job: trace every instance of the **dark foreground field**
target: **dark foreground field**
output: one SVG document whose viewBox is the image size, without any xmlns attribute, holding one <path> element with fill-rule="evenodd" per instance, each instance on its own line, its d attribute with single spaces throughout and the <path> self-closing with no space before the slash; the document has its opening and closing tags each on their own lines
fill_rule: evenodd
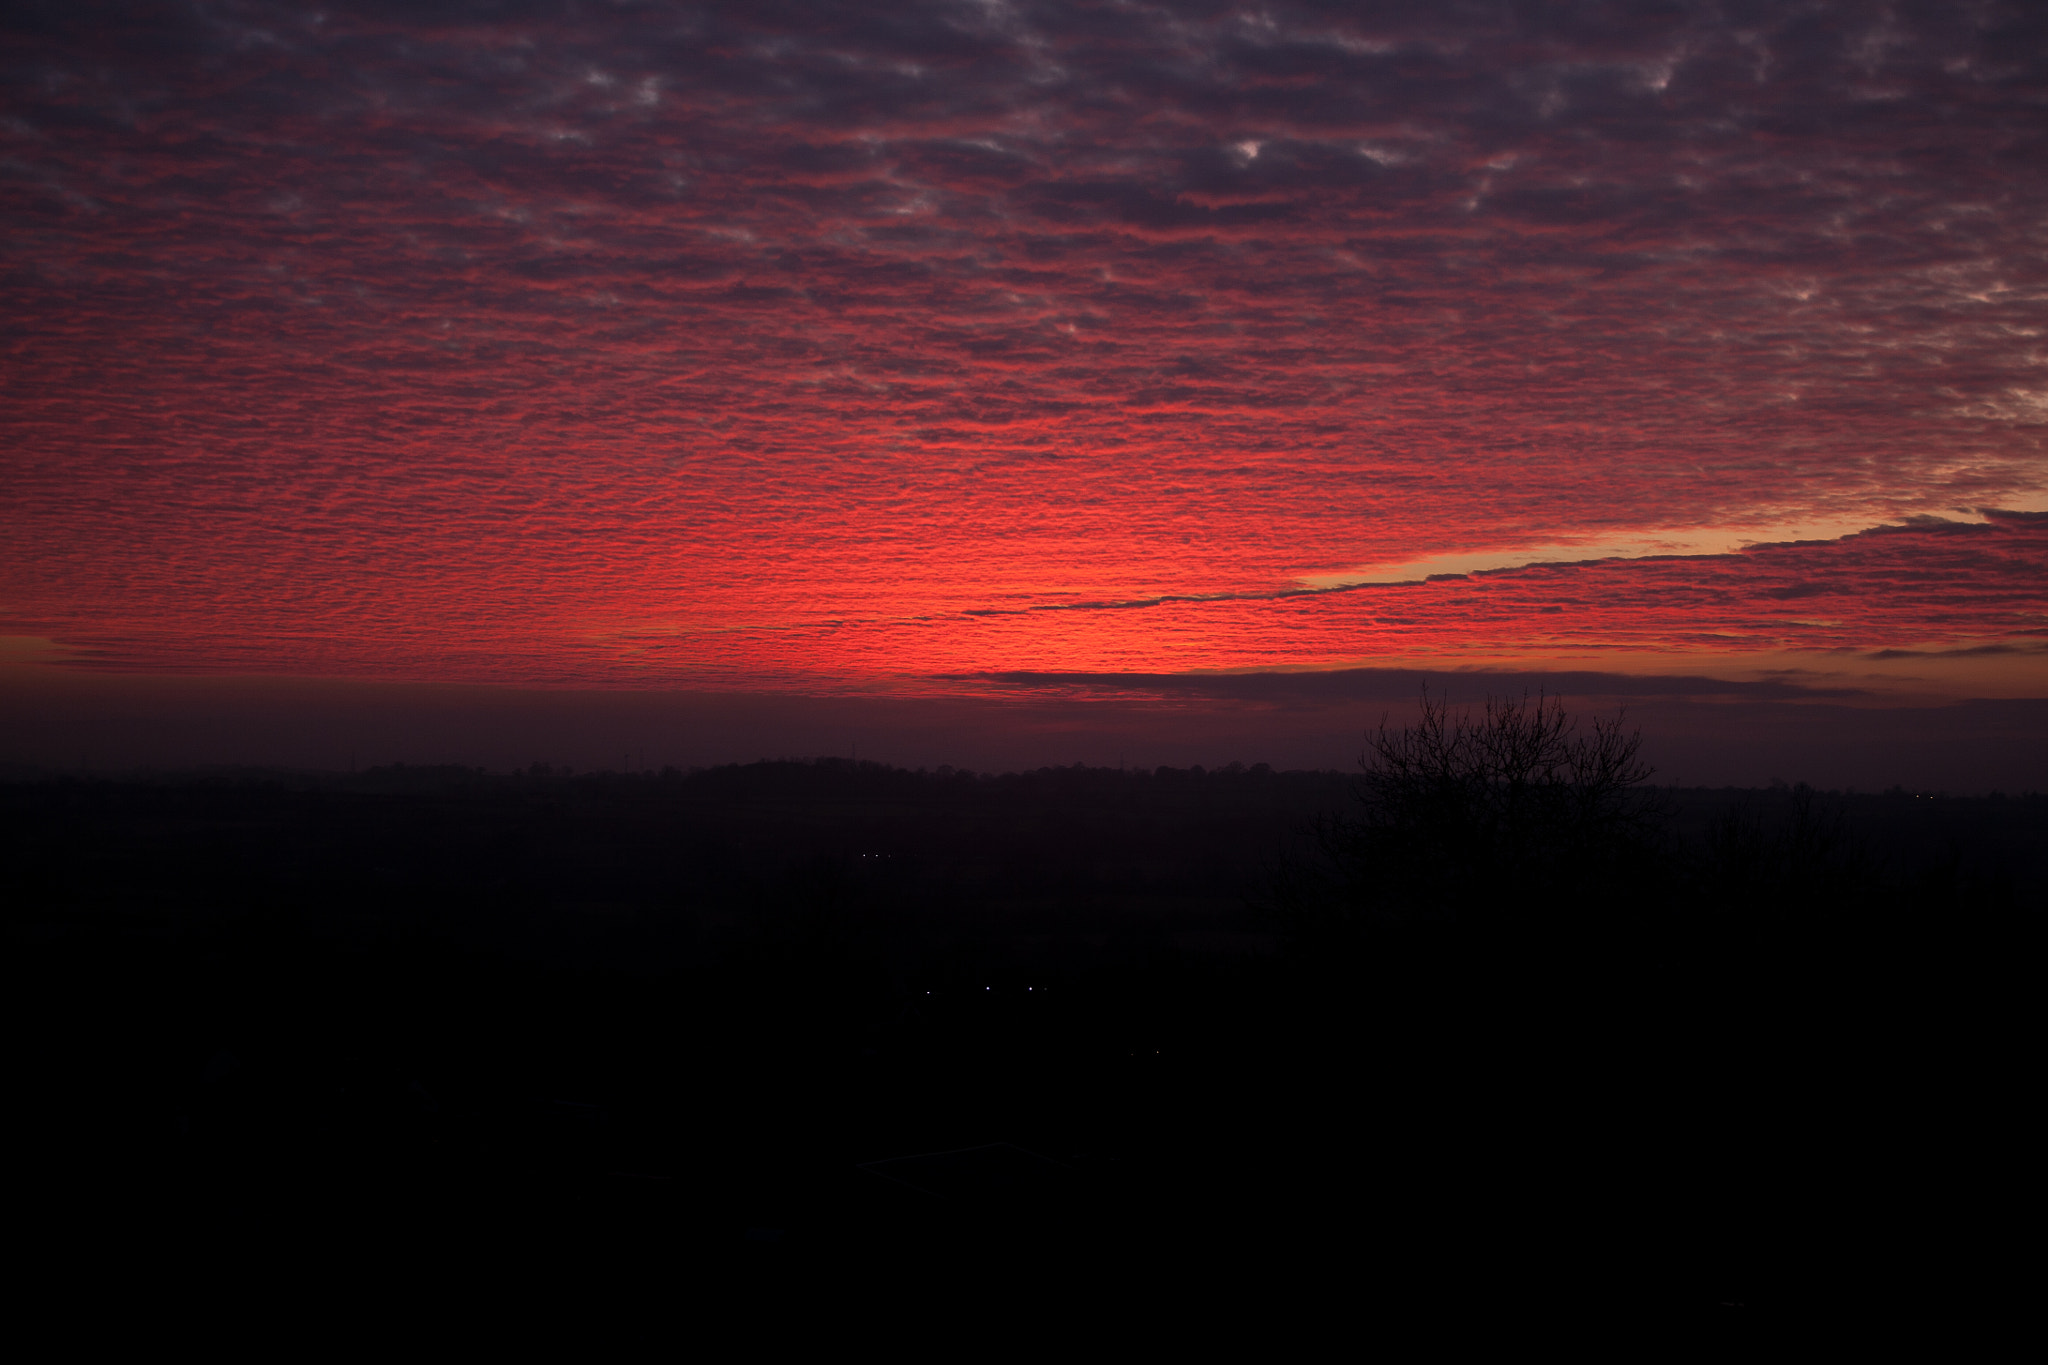
<svg viewBox="0 0 2048 1365">
<path fill-rule="evenodd" d="M 526 1294 L 591 1290 L 677 1321 L 746 1305 L 765 1334 L 792 1330 L 832 1294 L 918 1318 L 966 1294 L 1029 1314 L 1098 1295 L 1183 1323 L 1443 1304 L 1465 1317 L 1524 1311 L 1661 1314 L 1707 1331 L 1838 1293 L 1916 1221 L 1999 1193 L 1926 1133 L 1930 1113 L 1994 1133 L 2011 1087 L 1995 1043 L 2020 1029 L 2013 995 L 1984 985 L 2042 905 L 2048 799 L 1665 792 L 1660 863 L 1594 907 L 1534 901 L 1482 916 L 1309 934 L 1274 906 L 1277 874 L 1314 867 L 1306 824 L 1351 802 L 1351 779 L 1336 773 L 1045 771 L 996 779 L 824 761 L 627 777 L 389 769 L 349 778 L 250 773 L 97 781 L 21 778 L 3 787 L 14 1130 L 25 1137 L 17 1226 L 48 1274 L 67 1282 L 346 1285 L 352 1294 L 444 1297 L 479 1271 Z M 1712 848 L 1717 815 L 1748 809 L 1751 861 Z M 1815 810 L 1840 825 L 1810 849 L 1793 837 Z"/>
</svg>

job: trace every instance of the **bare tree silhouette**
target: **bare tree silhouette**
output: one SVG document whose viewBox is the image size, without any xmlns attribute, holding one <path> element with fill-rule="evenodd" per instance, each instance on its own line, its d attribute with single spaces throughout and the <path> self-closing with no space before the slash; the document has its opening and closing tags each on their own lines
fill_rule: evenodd
<svg viewBox="0 0 2048 1365">
<path fill-rule="evenodd" d="M 1300 929 L 1355 927 L 1358 922 L 1489 921 L 1536 915 L 1605 916 L 1625 886 L 1638 893 L 1662 835 L 1659 805 L 1647 784 L 1654 770 L 1640 759 L 1641 732 L 1625 728 L 1625 714 L 1594 718 L 1584 732 L 1553 696 L 1489 697 L 1480 712 L 1453 711 L 1446 700 L 1424 691 L 1417 723 L 1395 730 L 1383 719 L 1361 754 L 1357 812 L 1324 816 L 1312 831 L 1325 867 L 1319 876 L 1296 874 L 1280 891 L 1284 908 L 1291 901 Z"/>
<path fill-rule="evenodd" d="M 1812 788 L 1803 783 L 1791 788 L 1770 820 L 1754 798 L 1746 795 L 1709 821 L 1697 875 L 1703 891 L 1716 908 L 1781 911 L 1787 906 L 1810 907 L 1869 894 L 1874 876 L 1867 850 L 1848 834 L 1842 810 L 1824 801 Z"/>
</svg>

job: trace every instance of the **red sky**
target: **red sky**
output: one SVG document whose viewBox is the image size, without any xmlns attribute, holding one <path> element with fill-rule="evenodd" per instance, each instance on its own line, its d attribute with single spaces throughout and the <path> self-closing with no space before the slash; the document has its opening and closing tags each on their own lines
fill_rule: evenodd
<svg viewBox="0 0 2048 1365">
<path fill-rule="evenodd" d="M 43 698 L 129 679 L 250 676 L 823 698 L 1117 697 L 1136 712 L 1193 705 L 1180 676 L 1222 670 L 1517 670 L 1772 684 L 1902 706 L 2048 697 L 2048 15 L 2027 4 L 748 5 L 57 3 L 10 6 L 0 41 L 1 620 L 16 686 Z"/>
</svg>

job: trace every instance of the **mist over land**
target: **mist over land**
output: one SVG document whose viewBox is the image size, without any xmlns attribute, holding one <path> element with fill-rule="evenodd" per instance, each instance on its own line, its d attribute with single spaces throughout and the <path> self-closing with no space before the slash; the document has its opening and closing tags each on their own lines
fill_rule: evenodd
<svg viewBox="0 0 2048 1365">
<path fill-rule="evenodd" d="M 0 670 L 0 763 L 103 777 L 215 765 L 333 773 L 395 764 L 524 770 L 537 763 L 582 771 L 704 768 L 785 756 L 867 758 L 906 768 L 1029 771 L 1048 766 L 1216 768 L 1265 761 L 1277 769 L 1353 770 L 1362 734 L 1383 719 L 1407 724 L 1422 690 L 1468 705 L 1487 695 L 1543 691 L 1580 713 L 1627 711 L 1661 783 L 1708 787 L 1765 787 L 1775 780 L 1837 790 L 1911 789 L 1967 796 L 2048 788 L 2048 700 L 2016 684 L 1960 699 L 1939 691 L 1941 659 L 1915 663 L 1917 693 L 1844 667 L 1830 674 L 1809 666 L 1762 679 L 1520 670 L 1368 669 L 1283 673 L 1153 675 L 1034 673 L 957 680 L 939 695 L 848 689 L 836 694 L 586 689 L 253 676 L 132 677 L 74 667 Z"/>
</svg>

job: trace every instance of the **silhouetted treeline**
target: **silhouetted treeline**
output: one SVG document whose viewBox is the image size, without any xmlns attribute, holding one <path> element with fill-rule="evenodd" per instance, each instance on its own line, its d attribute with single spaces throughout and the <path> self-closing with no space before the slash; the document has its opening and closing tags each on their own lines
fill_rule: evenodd
<svg viewBox="0 0 2048 1365">
<path fill-rule="evenodd" d="M 437 1248 L 590 1268 L 635 1285 L 684 1274 L 767 1294 L 793 1274 L 947 1274 L 1024 1257 L 1127 1274 L 1134 1259 L 1197 1283 L 1223 1265 L 1249 1285 L 1321 1261 L 1330 1225 L 1361 1229 L 1340 1270 L 1389 1294 L 1510 1293 L 1577 1277 L 1690 1313 L 1735 1296 L 1783 1296 L 1815 1239 L 1858 1224 L 1845 1182 L 1866 1166 L 1886 1095 L 1973 1067 L 1929 1041 L 2003 1028 L 1996 994 L 1960 1002 L 1956 983 L 2043 907 L 2048 799 L 1648 789 L 1620 823 L 1528 799 L 1540 817 L 1465 810 L 1444 827 L 1421 805 L 1395 810 L 1359 839 L 1314 837 L 1361 817 L 1357 773 L 1063 768 L 994 776 L 826 760 L 631 774 L 391 767 L 345 776 L 253 772 L 19 780 L 0 785 L 15 1075 L 57 1237 L 118 1221 L 141 1249 L 224 1227 L 255 1244 L 336 1229 L 392 1228 L 394 1257 Z M 962 1149 L 920 1187 L 887 1159 Z M 1530 843 L 1528 818 L 1584 845 Z"/>
<path fill-rule="evenodd" d="M 598 943 L 631 927 L 671 936 L 776 926 L 778 914 L 820 907 L 912 917 L 919 935 L 1001 920 L 1086 934 L 1150 930 L 1251 935 L 1240 947 L 1269 948 L 1290 926 L 1271 912 L 1288 875 L 1317 861 L 1314 826 L 1343 826 L 1360 808 L 1357 774 L 1243 768 L 1136 771 L 1077 767 L 994 775 L 823 759 L 625 775 L 392 766 L 347 776 L 242 770 L 105 779 L 59 777 L 0 784 L 15 913 L 55 925 L 199 926 L 254 913 L 311 924 L 474 934 L 512 951 L 527 933 Z M 1483 831 L 1423 809 L 1404 811 L 1372 847 L 1343 850 L 1348 875 L 1390 907 L 1389 889 L 1474 918 L 1539 922 L 1583 910 L 1560 899 L 1600 883 L 1601 918 L 1641 923 L 1688 912 L 1740 914 L 1834 903 L 2022 905 L 2048 881 L 2047 796 L 1957 798 L 1920 793 L 1826 794 L 1801 786 L 1758 791 L 1644 788 L 1636 807 L 1595 825 L 1535 808 L 1497 813 Z"/>
<path fill-rule="evenodd" d="M 993 931 L 1085 939 L 1127 933 L 1239 933 L 1267 948 L 1273 930 L 1251 906 L 1292 828 L 1346 795 L 1348 778 L 1336 773 L 1274 773 L 1264 767 L 1136 773 L 1074 767 L 1017 774 L 924 773 L 824 759 L 638 775 L 489 774 L 457 768 L 381 768 L 350 777 L 246 773 L 114 782 L 62 780 L 1 788 L 24 906 L 79 914 L 78 922 L 219 923 L 250 915 L 309 927 L 438 933 L 559 963 L 589 953 L 648 971 L 721 952 L 720 944 L 897 932 L 896 971 L 924 969 L 940 944 Z"/>
</svg>

